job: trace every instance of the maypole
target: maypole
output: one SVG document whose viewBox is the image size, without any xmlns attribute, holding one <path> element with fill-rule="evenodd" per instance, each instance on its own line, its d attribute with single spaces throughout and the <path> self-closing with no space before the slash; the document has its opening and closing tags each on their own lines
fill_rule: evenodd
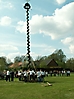
<svg viewBox="0 0 74 99">
<path fill-rule="evenodd" d="M 27 66 L 28 64 L 28 68 L 30 68 L 31 61 L 30 56 L 30 34 L 29 29 L 30 31 L 29 26 L 29 11 L 31 7 L 29 3 L 27 3 L 31 0 L 26 0 L 26 2 L 24 6 L 24 9 L 26 9 L 26 13 L 27 25 L 27 52 L 28 62 Z"/>
</svg>

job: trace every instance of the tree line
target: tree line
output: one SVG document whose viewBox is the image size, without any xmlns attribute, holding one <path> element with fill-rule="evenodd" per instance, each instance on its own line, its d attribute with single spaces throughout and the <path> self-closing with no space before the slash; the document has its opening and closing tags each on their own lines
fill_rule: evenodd
<svg viewBox="0 0 74 99">
<path fill-rule="evenodd" d="M 59 49 L 55 50 L 51 55 L 45 56 L 40 56 L 36 57 L 35 61 L 34 62 L 31 56 L 31 61 L 33 62 L 37 69 L 38 68 L 46 68 L 46 64 L 47 60 L 53 59 L 57 62 L 58 66 L 62 66 L 60 67 L 64 69 L 69 69 L 73 71 L 74 71 L 74 58 L 71 58 L 67 59 L 67 58 L 63 51 L 62 50 L 62 49 L 57 50 Z M 0 71 L 4 71 L 3 70 L 8 68 L 9 66 L 9 65 L 13 64 L 9 58 L 8 61 L 6 57 L 0 57 Z M 23 56 L 16 56 L 14 59 L 14 63 L 16 66 L 19 62 L 23 62 L 23 67 L 25 67 L 26 66 L 27 68 L 26 61 L 27 63 L 27 57 L 26 57 L 22 55 Z M 38 61 L 38 64 L 34 63 Z M 33 65 L 33 64 L 32 63 L 32 65 Z"/>
</svg>

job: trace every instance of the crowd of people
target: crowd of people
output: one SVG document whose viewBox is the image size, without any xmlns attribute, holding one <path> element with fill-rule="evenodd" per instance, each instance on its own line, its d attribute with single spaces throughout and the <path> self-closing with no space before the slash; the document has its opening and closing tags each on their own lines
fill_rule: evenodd
<svg viewBox="0 0 74 99">
<path fill-rule="evenodd" d="M 13 70 L 11 71 L 8 70 L 3 72 L 5 76 L 5 80 L 11 82 L 9 81 L 14 81 L 14 78 L 18 78 L 19 81 L 30 82 L 35 82 L 33 81 L 42 82 L 44 81 L 44 77 L 47 76 L 47 72 L 40 70 L 35 71 L 33 70 L 27 69 L 29 70 L 26 70 L 22 71 L 24 70 L 19 70 L 15 72 Z"/>
<path fill-rule="evenodd" d="M 46 74 L 45 72 L 41 70 L 37 70 L 37 71 L 32 70 L 28 69 L 30 70 L 18 71 L 17 77 L 18 76 L 20 82 L 22 80 L 26 82 L 29 81 L 34 81 L 43 82 L 44 80 L 44 78 Z"/>
<path fill-rule="evenodd" d="M 51 70 L 49 74 L 51 75 L 49 76 L 54 76 L 52 75 L 57 76 L 70 76 L 70 70 L 52 70 L 54 71 Z"/>
<path fill-rule="evenodd" d="M 9 81 L 14 81 L 14 76 L 15 78 L 14 71 L 15 70 L 10 71 L 8 70 L 4 70 L 3 75 L 4 73 L 4 78 L 5 80 L 11 82 Z"/>
<path fill-rule="evenodd" d="M 14 81 L 14 78 L 18 78 L 19 81 L 30 82 L 44 82 L 44 77 L 49 75 L 52 76 L 66 76 L 64 75 L 69 76 L 70 76 L 70 70 L 60 70 L 62 71 L 54 70 L 53 71 L 51 70 L 50 69 L 49 73 L 40 69 L 41 70 L 35 70 L 37 71 L 29 69 L 27 70 L 17 70 L 19 71 L 10 70 L 12 71 L 8 70 L 4 70 L 3 74 L 4 76 L 4 78 L 5 80 L 11 82 L 9 81 Z"/>
</svg>

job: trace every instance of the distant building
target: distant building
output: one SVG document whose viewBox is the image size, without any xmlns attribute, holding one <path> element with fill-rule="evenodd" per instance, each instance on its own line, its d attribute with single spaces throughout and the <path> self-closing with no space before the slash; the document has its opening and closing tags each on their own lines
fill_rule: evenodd
<svg viewBox="0 0 74 99">
<path fill-rule="evenodd" d="M 59 66 L 57 62 L 53 59 L 48 59 L 50 60 L 45 60 L 45 68 L 41 68 L 41 69 L 45 70 L 44 69 L 48 71 L 53 70 L 61 70 L 62 69 L 61 66 Z M 38 68 L 40 68 L 39 65 L 40 65 L 40 61 L 35 61 L 35 66 Z"/>
<path fill-rule="evenodd" d="M 61 66 L 59 66 L 57 62 L 53 59 L 52 59 L 48 61 L 46 65 L 49 71 L 50 70 L 62 70 Z"/>
<path fill-rule="evenodd" d="M 58 66 L 57 62 L 53 59 L 51 59 L 51 61 L 50 59 L 46 65 L 48 68 L 58 68 Z"/>
</svg>

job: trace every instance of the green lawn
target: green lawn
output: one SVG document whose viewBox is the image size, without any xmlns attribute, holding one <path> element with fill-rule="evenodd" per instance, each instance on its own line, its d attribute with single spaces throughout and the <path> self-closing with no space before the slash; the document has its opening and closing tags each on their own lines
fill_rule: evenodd
<svg viewBox="0 0 74 99">
<path fill-rule="evenodd" d="M 69 77 L 64 76 L 66 77 L 57 77 L 59 76 L 55 77 L 50 77 L 50 76 L 45 78 L 45 81 L 47 81 L 51 83 L 53 85 L 51 86 L 45 87 L 43 83 L 31 83 L 19 82 L 18 79 L 14 79 L 16 80 L 13 82 L 8 82 L 1 80 L 0 81 L 0 99 L 74 99 L 74 74 L 70 74 L 72 75 Z"/>
</svg>

